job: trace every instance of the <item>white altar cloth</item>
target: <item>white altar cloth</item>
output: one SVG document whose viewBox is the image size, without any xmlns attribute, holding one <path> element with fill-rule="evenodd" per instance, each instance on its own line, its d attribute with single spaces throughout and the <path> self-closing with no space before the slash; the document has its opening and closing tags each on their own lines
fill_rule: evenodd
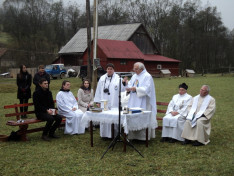
<svg viewBox="0 0 234 176">
<path fill-rule="evenodd" d="M 151 119 L 151 111 L 143 111 L 142 113 L 128 114 L 123 114 L 123 112 L 121 112 L 121 125 L 123 126 L 125 135 L 126 133 L 127 135 L 129 131 L 135 131 L 144 129 L 149 128 L 151 128 L 150 121 L 151 123 L 150 117 Z M 90 121 L 97 123 L 104 122 L 102 123 L 113 124 L 118 124 L 119 122 L 119 113 L 118 108 L 112 108 L 112 110 L 104 111 L 100 112 L 96 112 L 86 111 L 83 116 L 81 122 L 87 127 Z"/>
</svg>

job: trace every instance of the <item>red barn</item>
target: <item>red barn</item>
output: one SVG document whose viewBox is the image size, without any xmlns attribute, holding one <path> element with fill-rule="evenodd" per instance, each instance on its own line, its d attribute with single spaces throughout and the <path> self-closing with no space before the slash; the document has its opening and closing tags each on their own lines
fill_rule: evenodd
<svg viewBox="0 0 234 176">
<path fill-rule="evenodd" d="M 122 41 L 114 40 L 98 39 L 98 44 L 97 48 L 98 52 L 97 51 L 98 56 L 96 57 L 100 58 L 100 63 L 103 68 L 105 68 L 106 64 L 109 63 L 113 63 L 115 66 L 115 71 L 120 72 L 128 72 L 132 71 L 133 65 L 136 62 L 140 62 L 144 63 L 147 70 L 150 74 L 156 77 L 159 77 L 160 70 L 163 69 L 168 69 L 171 71 L 171 75 L 174 76 L 178 76 L 179 72 L 179 65 L 180 61 L 162 56 L 158 55 L 149 55 L 151 54 L 144 55 L 132 41 Z M 83 60 L 83 65 L 87 65 L 87 62 L 88 54 L 86 49 L 81 59 Z M 91 54 L 91 59 L 92 57 L 92 52 Z"/>
<path fill-rule="evenodd" d="M 98 42 L 97 57 L 100 58 L 101 65 L 105 68 L 106 65 L 109 61 L 115 65 L 115 71 L 120 72 L 124 72 L 131 71 L 135 62 L 139 61 L 144 63 L 148 71 L 154 76 L 158 77 L 161 69 L 169 69 L 172 76 L 179 76 L 179 65 L 180 61 L 162 56 L 160 54 L 152 39 L 145 28 L 141 23 L 135 23 L 133 24 L 125 24 L 102 26 L 98 26 Z M 66 65 L 87 65 L 87 28 L 83 28 L 78 31 L 66 45 L 59 51 L 59 58 L 55 62 L 63 63 Z"/>
</svg>

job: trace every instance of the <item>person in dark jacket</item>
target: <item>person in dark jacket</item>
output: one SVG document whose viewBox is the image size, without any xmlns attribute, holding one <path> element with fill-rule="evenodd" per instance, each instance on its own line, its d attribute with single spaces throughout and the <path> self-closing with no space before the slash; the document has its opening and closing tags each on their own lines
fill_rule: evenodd
<svg viewBox="0 0 234 176">
<path fill-rule="evenodd" d="M 29 74 L 25 65 L 21 65 L 20 68 L 20 72 L 21 73 L 17 74 L 17 87 L 18 85 L 17 98 L 19 99 L 20 103 L 21 104 L 28 103 L 29 98 L 31 98 L 31 90 L 32 78 L 31 74 Z M 28 108 L 28 106 L 24 106 L 26 107 L 20 107 L 20 112 L 27 112 Z M 25 115 L 21 115 L 21 118 L 27 118 L 26 113 Z"/>
<path fill-rule="evenodd" d="M 43 129 L 42 139 L 46 141 L 50 141 L 50 138 L 60 138 L 54 134 L 56 130 L 59 126 L 62 120 L 62 116 L 59 115 L 55 113 L 55 108 L 53 99 L 51 91 L 48 90 L 48 81 L 44 78 L 43 78 L 39 80 L 39 86 L 40 86 L 33 94 L 33 99 L 36 117 L 41 120 L 47 121 L 46 125 L 44 131 Z"/>
<path fill-rule="evenodd" d="M 48 86 L 50 83 L 50 75 L 47 73 L 46 73 L 44 65 L 39 65 L 38 69 L 39 71 L 35 74 L 33 79 L 33 83 L 35 86 L 35 90 L 39 89 L 40 88 L 39 84 L 39 80 L 43 78 L 45 78 L 48 82 Z"/>
</svg>

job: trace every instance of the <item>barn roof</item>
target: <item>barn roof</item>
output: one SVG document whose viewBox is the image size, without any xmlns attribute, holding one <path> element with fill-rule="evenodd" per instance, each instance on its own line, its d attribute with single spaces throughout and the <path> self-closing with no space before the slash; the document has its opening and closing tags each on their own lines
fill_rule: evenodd
<svg viewBox="0 0 234 176">
<path fill-rule="evenodd" d="M 102 39 L 98 39 L 98 46 L 104 53 L 108 58 L 112 58 L 135 59 L 144 59 L 144 55 L 143 54 L 138 48 L 132 41 L 124 41 L 112 40 Z"/>
<path fill-rule="evenodd" d="M 144 61 L 153 61 L 168 62 L 182 62 L 179 60 L 174 59 L 159 55 L 147 54 L 145 55 L 144 56 Z"/>
<path fill-rule="evenodd" d="M 98 38 L 101 39 L 119 40 L 123 41 L 127 41 L 141 25 L 141 23 L 136 23 L 132 24 L 123 24 L 117 25 L 99 26 L 98 29 Z M 84 52 L 87 47 L 87 28 L 81 28 L 71 39 L 59 52 L 59 54 L 63 54 Z M 93 38 L 93 33 L 91 32 L 91 41 Z M 93 31 L 93 28 L 90 30 Z"/>
</svg>

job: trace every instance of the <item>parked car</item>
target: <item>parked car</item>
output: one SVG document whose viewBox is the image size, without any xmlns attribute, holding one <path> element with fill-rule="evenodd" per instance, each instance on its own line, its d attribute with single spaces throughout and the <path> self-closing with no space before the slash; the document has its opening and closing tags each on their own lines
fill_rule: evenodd
<svg viewBox="0 0 234 176">
<path fill-rule="evenodd" d="M 84 65 L 80 67 L 79 79 L 80 77 L 82 80 L 86 78 L 87 76 L 87 65 Z M 102 68 L 103 67 L 97 69 L 97 80 L 99 80 L 101 76 L 105 74 L 107 72 Z"/>
<path fill-rule="evenodd" d="M 67 72 L 65 68 L 64 69 L 64 64 L 53 64 L 51 65 L 46 65 L 45 70 L 49 75 L 50 75 L 51 79 L 57 79 L 59 76 L 62 80 L 63 77 L 64 79 Z"/>
</svg>

